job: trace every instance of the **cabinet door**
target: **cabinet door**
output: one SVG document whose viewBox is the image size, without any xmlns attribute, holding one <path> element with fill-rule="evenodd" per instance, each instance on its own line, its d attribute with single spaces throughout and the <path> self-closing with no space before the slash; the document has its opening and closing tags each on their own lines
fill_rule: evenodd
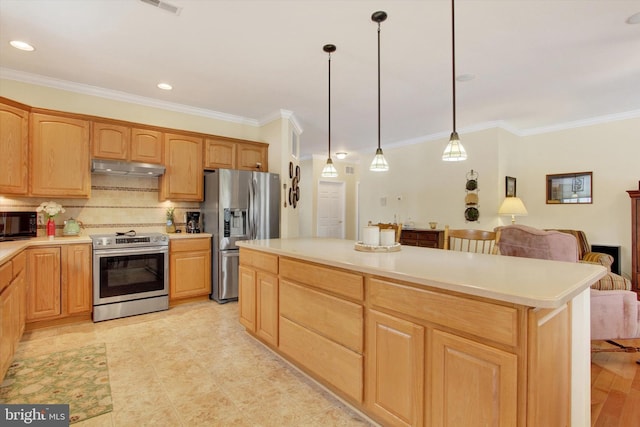
<svg viewBox="0 0 640 427">
<path fill-rule="evenodd" d="M 434 330 L 431 342 L 430 356 L 432 377 L 429 386 L 430 405 L 427 405 L 427 415 L 431 421 L 430 425 L 443 427 L 452 426 L 517 426 L 517 359 L 516 355 L 438 330 Z"/>
<path fill-rule="evenodd" d="M 237 146 L 237 169 L 243 170 L 262 171 L 268 171 L 268 152 L 267 145 L 260 144 L 238 143 Z"/>
<path fill-rule="evenodd" d="M 423 426 L 424 384 L 424 353 L 425 331 L 423 326 L 369 309 L 367 324 L 367 405 L 373 413 L 390 425 L 399 426 Z"/>
<path fill-rule="evenodd" d="M 154 130 L 132 128 L 131 133 L 131 144 L 130 157 L 131 161 L 158 164 L 162 164 L 163 160 L 163 148 L 162 133 Z"/>
<path fill-rule="evenodd" d="M 0 103 L 0 171 L 0 194 L 19 194 L 26 195 L 28 190 L 28 112 L 19 108 Z"/>
<path fill-rule="evenodd" d="M 236 147 L 237 143 L 231 141 L 212 139 L 206 139 L 205 144 L 204 167 L 208 169 L 225 168 L 232 169 L 236 168 Z"/>
<path fill-rule="evenodd" d="M 246 327 L 248 331 L 255 332 L 256 330 L 256 299 L 257 295 L 256 284 L 256 272 L 253 270 L 241 265 L 239 268 L 239 317 L 240 323 Z"/>
<path fill-rule="evenodd" d="M 127 160 L 129 156 L 129 150 L 131 135 L 131 129 L 126 126 L 97 122 L 93 122 L 92 154 L 94 158 L 99 158 L 121 160 Z"/>
<path fill-rule="evenodd" d="M 60 197 L 90 197 L 90 155 L 89 143 L 90 127 L 88 121 L 58 116 L 36 113 L 31 113 L 31 195 L 35 196 Z"/>
<path fill-rule="evenodd" d="M 67 305 L 67 314 L 75 314 L 92 312 L 92 288 L 91 265 L 91 245 L 80 244 L 82 245 L 66 245 L 62 247 L 64 271 L 63 276 L 64 289 Z"/>
<path fill-rule="evenodd" d="M 54 248 L 35 248 L 27 250 L 27 272 L 28 276 L 27 301 L 27 321 L 32 321 L 40 319 L 58 316 L 61 314 L 61 277 L 60 273 L 61 257 L 61 253 L 59 246 Z"/>
<path fill-rule="evenodd" d="M 257 317 L 256 334 L 272 345 L 277 346 L 278 342 L 278 277 L 267 273 L 258 272 L 256 276 L 257 284 Z"/>
<path fill-rule="evenodd" d="M 160 177 L 160 199 L 199 201 L 203 200 L 203 183 L 204 177 L 202 156 L 203 146 L 203 139 L 194 137 L 176 134 L 164 134 L 165 156 L 165 165 L 166 169 L 165 174 Z"/>
<path fill-rule="evenodd" d="M 200 239 L 192 241 L 187 240 L 171 242 L 170 265 L 170 293 L 169 291 L 170 300 L 207 295 L 211 293 L 211 275 L 210 271 L 211 257 L 209 239 Z M 176 251 L 176 248 L 181 249 L 186 249 L 183 251 Z M 195 248 L 193 251 L 187 248 Z"/>
</svg>

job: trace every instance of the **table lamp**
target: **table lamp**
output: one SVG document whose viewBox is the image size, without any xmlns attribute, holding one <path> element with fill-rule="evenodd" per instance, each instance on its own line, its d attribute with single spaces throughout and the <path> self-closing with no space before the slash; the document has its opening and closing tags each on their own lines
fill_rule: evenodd
<svg viewBox="0 0 640 427">
<path fill-rule="evenodd" d="M 511 220 L 512 224 L 515 224 L 515 216 L 527 216 L 528 214 L 527 210 L 522 201 L 519 197 L 506 197 L 499 208 L 498 213 L 500 215 L 511 215 Z"/>
</svg>

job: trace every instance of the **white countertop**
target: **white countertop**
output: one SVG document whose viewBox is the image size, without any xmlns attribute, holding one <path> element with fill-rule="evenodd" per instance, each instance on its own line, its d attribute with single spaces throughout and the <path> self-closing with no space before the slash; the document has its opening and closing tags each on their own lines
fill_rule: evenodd
<svg viewBox="0 0 640 427">
<path fill-rule="evenodd" d="M 242 241 L 237 243 L 242 248 L 259 250 L 308 261 L 433 287 L 531 307 L 556 308 L 578 295 L 606 274 L 606 269 L 598 265 L 543 260 L 495 255 L 477 254 L 409 246 L 402 246 L 401 251 L 380 253 L 362 252 L 354 250 L 355 241 L 346 240 L 313 238 Z"/>
<path fill-rule="evenodd" d="M 0 242 L 0 264 L 8 260 L 25 248 L 37 246 L 45 246 L 67 244 L 80 244 L 84 243 L 91 244 L 92 242 L 91 238 L 87 235 L 80 235 L 76 236 L 57 236 L 50 240 L 47 236 L 31 238 L 31 239 L 4 242 Z"/>
</svg>

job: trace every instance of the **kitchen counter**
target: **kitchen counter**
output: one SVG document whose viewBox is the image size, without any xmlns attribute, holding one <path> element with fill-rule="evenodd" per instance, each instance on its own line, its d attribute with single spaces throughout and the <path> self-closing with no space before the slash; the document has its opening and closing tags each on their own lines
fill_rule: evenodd
<svg viewBox="0 0 640 427">
<path fill-rule="evenodd" d="M 606 268 L 596 265 L 460 252 L 437 249 L 403 246 L 399 252 L 380 253 L 362 252 L 354 250 L 354 241 L 331 239 L 308 238 L 304 239 L 276 239 L 238 242 L 238 246 L 347 269 L 411 282 L 417 284 L 531 307 L 556 308 L 567 302 L 605 275 Z"/>
<path fill-rule="evenodd" d="M 8 260 L 20 252 L 20 251 L 29 247 L 71 244 L 79 244 L 84 243 L 91 244 L 92 242 L 91 238 L 87 235 L 79 235 L 77 236 L 57 236 L 52 240 L 45 236 L 28 239 L 5 242 L 0 242 L 0 264 Z"/>
<path fill-rule="evenodd" d="M 607 272 L 603 266 L 402 246 L 399 252 L 362 252 L 354 250 L 355 241 L 315 238 L 242 241 L 240 245 L 240 322 L 248 332 L 359 410 L 386 426 L 422 425 L 426 427 L 446 425 L 446 419 L 456 419 L 459 425 L 490 424 L 517 426 L 561 425 L 589 426 L 590 412 L 589 378 L 590 360 L 589 306 L 590 286 Z M 467 408 L 462 414 L 458 411 L 461 404 Z"/>
<path fill-rule="evenodd" d="M 213 234 L 207 233 L 167 233 L 167 236 L 168 234 L 170 240 L 190 239 L 197 238 L 211 238 Z"/>
</svg>

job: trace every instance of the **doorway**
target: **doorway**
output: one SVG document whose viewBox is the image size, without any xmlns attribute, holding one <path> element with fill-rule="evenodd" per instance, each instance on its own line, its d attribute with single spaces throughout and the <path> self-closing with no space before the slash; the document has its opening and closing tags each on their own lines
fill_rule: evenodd
<svg viewBox="0 0 640 427">
<path fill-rule="evenodd" d="M 317 219 L 317 237 L 325 237 L 345 239 L 345 182 L 323 181 L 318 181 L 318 188 Z"/>
</svg>

